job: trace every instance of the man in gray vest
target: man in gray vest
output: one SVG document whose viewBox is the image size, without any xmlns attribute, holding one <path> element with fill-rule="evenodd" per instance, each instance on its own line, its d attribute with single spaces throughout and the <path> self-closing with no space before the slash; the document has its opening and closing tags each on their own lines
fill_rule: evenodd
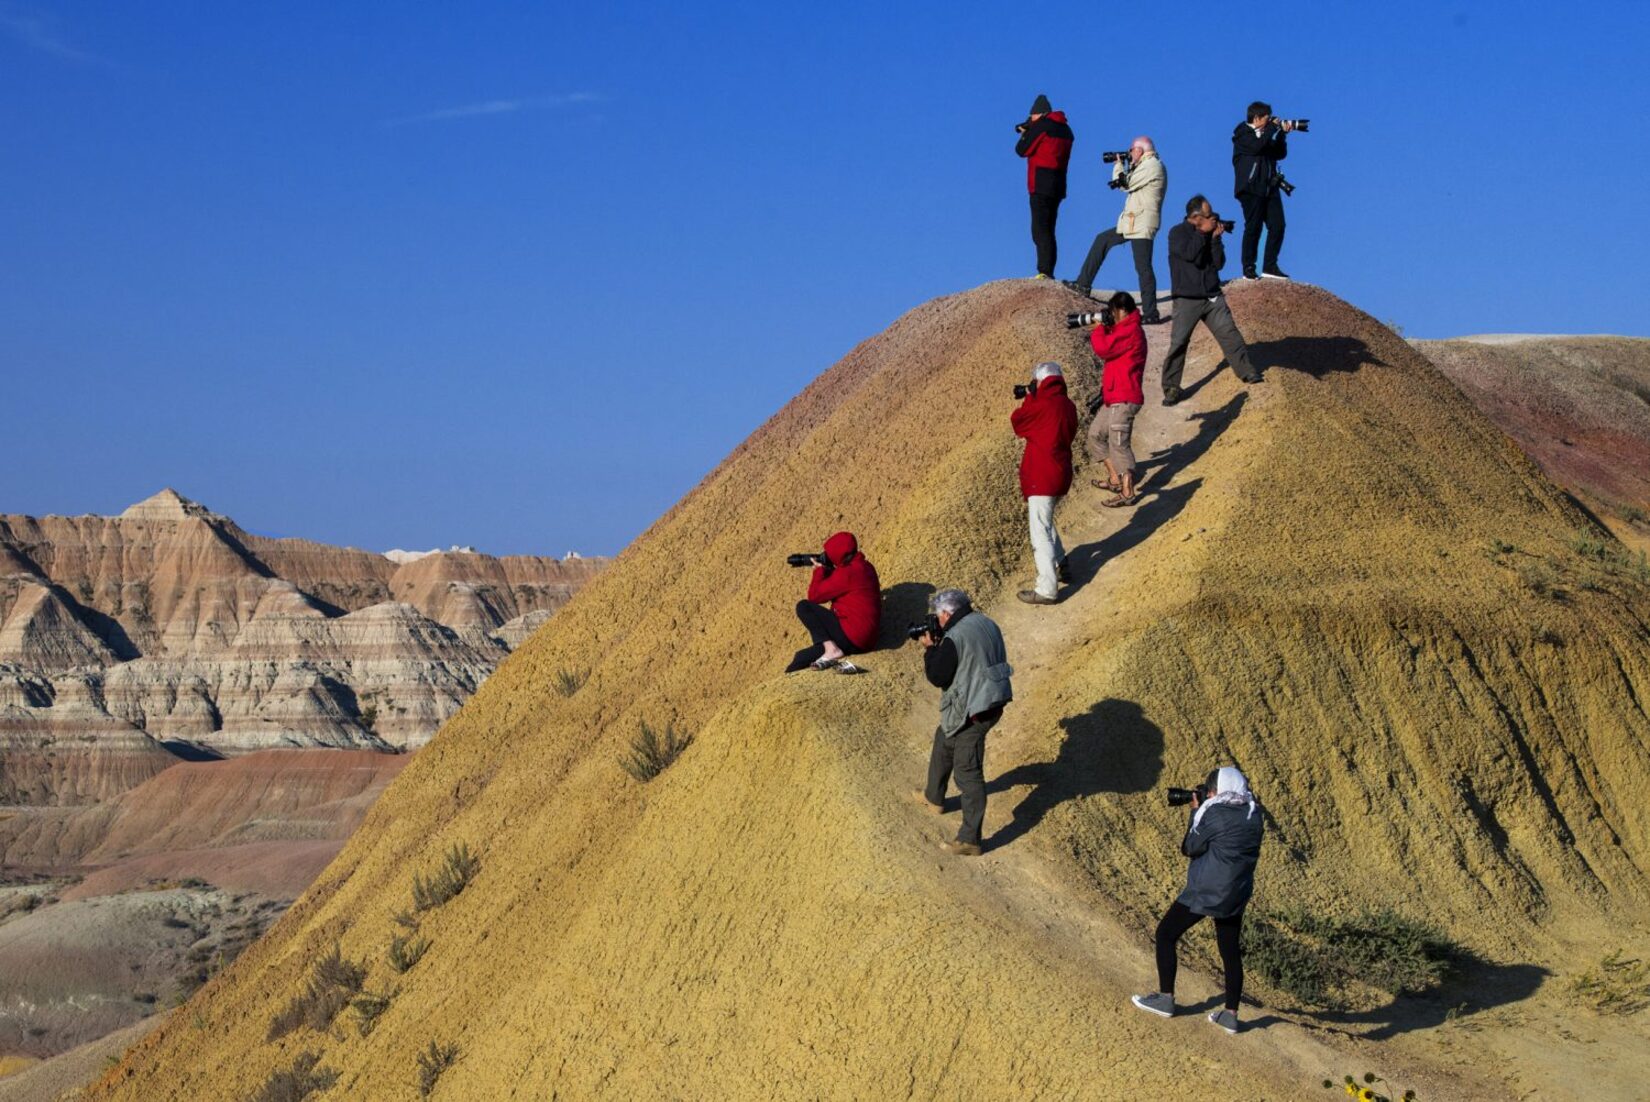
<svg viewBox="0 0 1650 1102">
<path fill-rule="evenodd" d="M 934 595 L 930 605 L 941 633 L 920 636 L 925 649 L 925 673 L 931 684 L 943 690 L 940 702 L 940 722 L 936 729 L 923 800 L 936 809 L 942 809 L 948 784 L 954 775 L 961 797 L 963 820 L 956 839 L 942 843 L 941 849 L 956 855 L 977 856 L 982 853 L 981 836 L 987 800 L 983 764 L 985 737 L 1001 717 L 1003 707 L 1012 700 L 1011 672 L 1002 635 L 996 623 L 972 608 L 969 596 L 959 589 L 945 589 Z"/>
</svg>

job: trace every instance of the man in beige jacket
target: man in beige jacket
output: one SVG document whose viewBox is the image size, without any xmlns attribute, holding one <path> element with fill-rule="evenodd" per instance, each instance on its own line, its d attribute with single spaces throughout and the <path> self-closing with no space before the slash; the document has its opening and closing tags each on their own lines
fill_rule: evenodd
<svg viewBox="0 0 1650 1102">
<path fill-rule="evenodd" d="M 1161 223 L 1161 210 L 1166 189 L 1166 171 L 1149 136 L 1140 136 L 1131 144 L 1127 166 L 1120 160 L 1113 165 L 1112 187 L 1126 191 L 1126 203 L 1115 227 L 1097 235 L 1076 280 L 1066 282 L 1068 286 L 1085 295 L 1090 293 L 1097 275 L 1110 249 L 1123 241 L 1130 242 L 1139 281 L 1141 321 L 1149 325 L 1164 322 L 1158 311 L 1155 275 L 1152 264 L 1153 241 Z"/>
</svg>

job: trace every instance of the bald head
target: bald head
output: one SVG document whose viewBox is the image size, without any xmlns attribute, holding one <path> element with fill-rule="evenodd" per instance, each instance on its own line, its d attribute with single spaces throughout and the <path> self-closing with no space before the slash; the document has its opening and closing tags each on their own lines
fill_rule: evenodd
<svg viewBox="0 0 1650 1102">
<path fill-rule="evenodd" d="M 1135 138 L 1131 144 L 1130 151 L 1132 161 L 1137 163 L 1148 154 L 1155 154 L 1155 145 L 1150 137 L 1142 135 Z"/>
</svg>

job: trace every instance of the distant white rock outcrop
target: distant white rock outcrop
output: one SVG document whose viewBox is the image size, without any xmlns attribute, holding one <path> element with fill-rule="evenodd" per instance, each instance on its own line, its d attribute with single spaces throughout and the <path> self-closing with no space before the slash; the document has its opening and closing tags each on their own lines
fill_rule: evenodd
<svg viewBox="0 0 1650 1102">
<path fill-rule="evenodd" d="M 599 559 L 483 555 L 470 548 L 379 554 L 304 541 L 258 537 L 169 488 L 115 516 L 0 516 L 0 803 L 78 802 L 142 780 L 170 757 L 160 743 L 190 744 L 226 755 L 279 746 L 416 747 L 426 741 L 515 647 L 605 564 Z M 97 767 L 68 763 L 76 747 L 91 750 L 115 774 L 107 781 L 88 775 Z M 55 780 L 33 779 L 44 761 Z"/>
</svg>

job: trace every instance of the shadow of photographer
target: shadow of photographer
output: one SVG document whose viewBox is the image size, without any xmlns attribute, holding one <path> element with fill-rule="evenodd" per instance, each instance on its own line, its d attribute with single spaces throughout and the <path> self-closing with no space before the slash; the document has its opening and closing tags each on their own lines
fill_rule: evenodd
<svg viewBox="0 0 1650 1102">
<path fill-rule="evenodd" d="M 987 782 L 988 795 L 1027 785 L 1032 789 L 1013 810 L 1011 821 L 989 838 L 988 849 L 1005 847 L 1035 828 L 1052 809 L 1069 800 L 1110 792 L 1122 794 L 1142 792 L 1156 785 L 1163 768 L 1164 733 L 1146 718 L 1138 703 L 1107 697 L 1082 714 L 1059 720 L 1065 734 L 1054 761 L 1023 764 Z"/>
</svg>

